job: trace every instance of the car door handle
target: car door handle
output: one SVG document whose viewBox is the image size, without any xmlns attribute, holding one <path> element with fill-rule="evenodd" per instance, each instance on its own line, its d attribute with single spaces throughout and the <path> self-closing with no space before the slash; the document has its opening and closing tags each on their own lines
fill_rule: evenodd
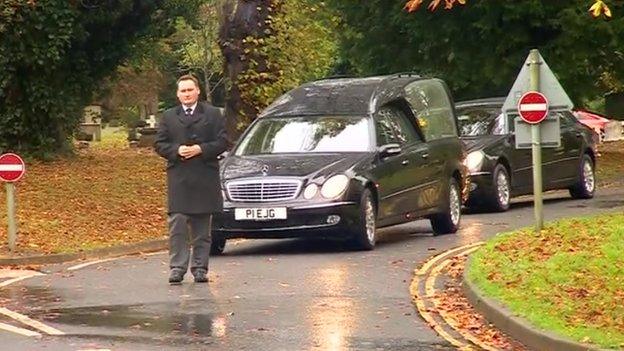
<svg viewBox="0 0 624 351">
<path fill-rule="evenodd" d="M 403 165 L 404 165 L 404 166 L 409 164 L 409 160 L 404 160 L 400 163 Z"/>
<path fill-rule="evenodd" d="M 430 156 L 429 155 L 428 153 L 424 153 L 420 156 L 424 159 L 426 159 Z"/>
</svg>

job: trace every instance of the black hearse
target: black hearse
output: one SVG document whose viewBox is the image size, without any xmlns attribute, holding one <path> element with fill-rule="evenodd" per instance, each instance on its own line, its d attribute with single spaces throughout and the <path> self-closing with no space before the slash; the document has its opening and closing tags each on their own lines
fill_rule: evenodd
<svg viewBox="0 0 624 351">
<path fill-rule="evenodd" d="M 458 134 L 452 99 L 444 82 L 438 79 L 426 79 L 409 74 L 352 79 L 329 79 L 307 83 L 281 96 L 250 125 L 220 167 L 225 200 L 224 213 L 215 221 L 212 253 L 222 253 L 227 238 L 279 238 L 309 236 L 339 236 L 351 240 L 358 249 L 372 249 L 376 241 L 376 228 L 410 221 L 422 217 L 430 218 L 434 234 L 453 233 L 459 228 L 463 185 L 466 181 L 462 161 L 463 153 Z"/>
</svg>

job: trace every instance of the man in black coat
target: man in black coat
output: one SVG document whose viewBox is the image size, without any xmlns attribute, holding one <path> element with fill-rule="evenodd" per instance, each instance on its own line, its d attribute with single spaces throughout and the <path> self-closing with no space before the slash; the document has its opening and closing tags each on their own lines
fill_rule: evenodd
<svg viewBox="0 0 624 351">
<path fill-rule="evenodd" d="M 167 160 L 168 213 L 170 266 L 169 284 L 181 284 L 191 260 L 191 269 L 195 282 L 207 282 L 208 262 L 211 240 L 212 215 L 222 211 L 223 204 L 217 156 L 226 150 L 227 141 L 223 118 L 219 109 L 204 102 L 198 102 L 200 91 L 198 80 L 194 76 L 184 75 L 177 80 L 177 96 L 181 104 L 164 112 L 155 142 L 156 152 Z"/>
</svg>

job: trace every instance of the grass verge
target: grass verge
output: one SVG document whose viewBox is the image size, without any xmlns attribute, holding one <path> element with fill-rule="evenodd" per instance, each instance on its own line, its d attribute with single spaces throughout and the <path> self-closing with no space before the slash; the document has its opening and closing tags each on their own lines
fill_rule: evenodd
<svg viewBox="0 0 624 351">
<path fill-rule="evenodd" d="M 563 220 L 549 224 L 538 234 L 532 229 L 524 229 L 498 236 L 475 253 L 469 267 L 468 278 L 473 282 L 487 295 L 501 302 L 517 315 L 525 318 L 537 327 L 563 335 L 580 342 L 590 343 L 609 348 L 624 348 L 624 214 L 611 214 L 584 218 Z"/>
</svg>

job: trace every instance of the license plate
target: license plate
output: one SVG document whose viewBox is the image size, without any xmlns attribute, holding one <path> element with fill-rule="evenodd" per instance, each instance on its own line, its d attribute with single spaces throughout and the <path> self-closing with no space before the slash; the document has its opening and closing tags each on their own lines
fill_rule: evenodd
<svg viewBox="0 0 624 351">
<path fill-rule="evenodd" d="M 258 221 L 267 220 L 283 219 L 287 219 L 287 212 L 285 206 L 280 208 L 235 208 L 235 220 L 254 220 Z"/>
</svg>

